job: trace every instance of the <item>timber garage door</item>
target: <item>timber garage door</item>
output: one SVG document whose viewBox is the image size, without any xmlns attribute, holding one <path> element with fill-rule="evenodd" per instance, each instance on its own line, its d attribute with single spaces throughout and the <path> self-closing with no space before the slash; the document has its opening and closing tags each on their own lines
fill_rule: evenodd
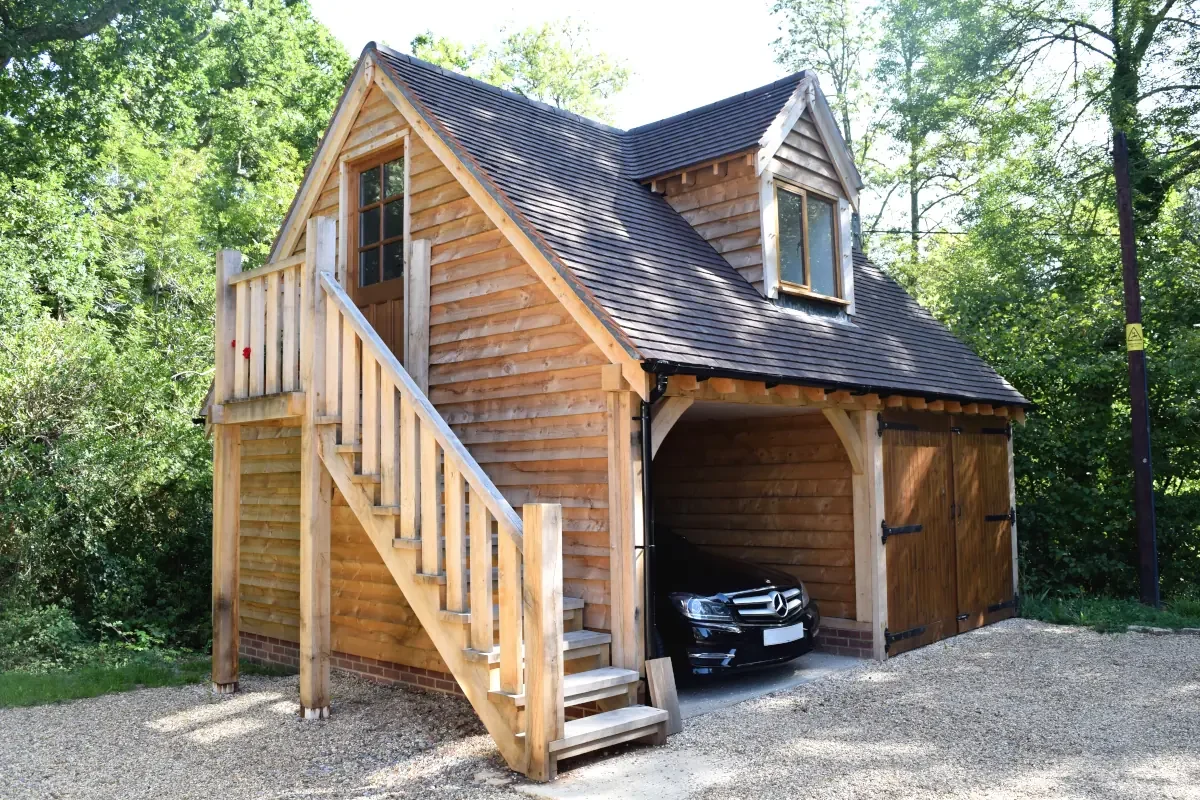
<svg viewBox="0 0 1200 800">
<path fill-rule="evenodd" d="M 892 655 L 1013 615 L 1015 607 L 1012 554 L 1012 515 L 1008 465 L 1008 428 L 999 419 L 988 424 L 957 417 L 912 414 L 888 416 L 884 423 L 883 442 L 885 500 L 884 530 L 887 570 L 888 652 Z"/>
</svg>

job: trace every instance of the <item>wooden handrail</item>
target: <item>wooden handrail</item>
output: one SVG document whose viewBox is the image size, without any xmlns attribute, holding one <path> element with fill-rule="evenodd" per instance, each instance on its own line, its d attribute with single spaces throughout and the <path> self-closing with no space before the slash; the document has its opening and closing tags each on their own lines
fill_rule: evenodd
<svg viewBox="0 0 1200 800">
<path fill-rule="evenodd" d="M 243 282 L 302 265 L 305 260 L 305 253 L 301 253 L 269 263 L 251 270 L 243 271 L 235 274 L 228 279 L 229 286 Z"/>
<path fill-rule="evenodd" d="M 321 285 L 326 295 L 335 306 L 374 359 L 386 373 L 386 378 L 400 389 L 402 397 L 409 400 L 424 429 L 429 430 L 444 452 L 454 458 L 455 464 L 472 491 L 477 494 L 493 517 L 500 523 L 499 528 L 509 536 L 519 552 L 524 552 L 523 527 L 521 518 L 498 490 L 490 478 L 481 468 L 426 396 L 338 283 L 327 272 L 319 274 Z"/>
</svg>

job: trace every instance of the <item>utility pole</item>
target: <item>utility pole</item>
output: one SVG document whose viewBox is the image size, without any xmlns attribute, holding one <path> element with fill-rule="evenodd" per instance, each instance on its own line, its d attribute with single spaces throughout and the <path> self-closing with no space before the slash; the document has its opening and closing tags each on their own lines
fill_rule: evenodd
<svg viewBox="0 0 1200 800">
<path fill-rule="evenodd" d="M 1123 274 L 1126 339 L 1131 407 L 1132 451 L 1135 483 L 1134 494 L 1138 552 L 1138 569 L 1141 603 L 1158 608 L 1160 601 L 1150 437 L 1147 379 L 1141 312 L 1141 306 L 1127 142 L 1125 133 L 1117 131 L 1114 136 L 1113 164 L 1117 193 L 1117 206 Z"/>
</svg>

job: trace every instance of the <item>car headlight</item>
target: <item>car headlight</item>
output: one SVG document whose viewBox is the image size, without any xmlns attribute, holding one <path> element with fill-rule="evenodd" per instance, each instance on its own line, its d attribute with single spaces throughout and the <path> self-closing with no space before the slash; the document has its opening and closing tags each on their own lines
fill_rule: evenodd
<svg viewBox="0 0 1200 800">
<path fill-rule="evenodd" d="M 684 593 L 670 594 L 670 599 L 676 608 L 687 618 L 697 621 L 729 623 L 733 622 L 732 612 L 726 604 L 713 598 Z"/>
<path fill-rule="evenodd" d="M 810 597 L 805 586 L 801 582 L 800 586 L 801 594 L 801 609 L 805 608 L 809 605 L 810 601 Z"/>
</svg>

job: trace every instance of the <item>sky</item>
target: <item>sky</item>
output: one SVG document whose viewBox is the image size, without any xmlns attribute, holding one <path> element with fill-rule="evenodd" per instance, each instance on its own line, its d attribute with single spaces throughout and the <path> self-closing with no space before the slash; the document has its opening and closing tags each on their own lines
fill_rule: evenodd
<svg viewBox="0 0 1200 800">
<path fill-rule="evenodd" d="M 372 40 L 407 53 L 412 37 L 427 30 L 466 43 L 499 40 L 502 28 L 518 28 L 566 17 L 589 24 L 594 48 L 624 61 L 633 73 L 628 87 L 612 100 L 614 124 L 625 129 L 686 111 L 770 82 L 787 73 L 774 62 L 771 44 L 779 34 L 766 0 L 741 0 L 736 3 L 669 0 L 526 0 L 522 2 L 459 0 L 452 2 L 382 2 L 378 0 L 311 0 L 316 15 L 355 56 Z"/>
</svg>

